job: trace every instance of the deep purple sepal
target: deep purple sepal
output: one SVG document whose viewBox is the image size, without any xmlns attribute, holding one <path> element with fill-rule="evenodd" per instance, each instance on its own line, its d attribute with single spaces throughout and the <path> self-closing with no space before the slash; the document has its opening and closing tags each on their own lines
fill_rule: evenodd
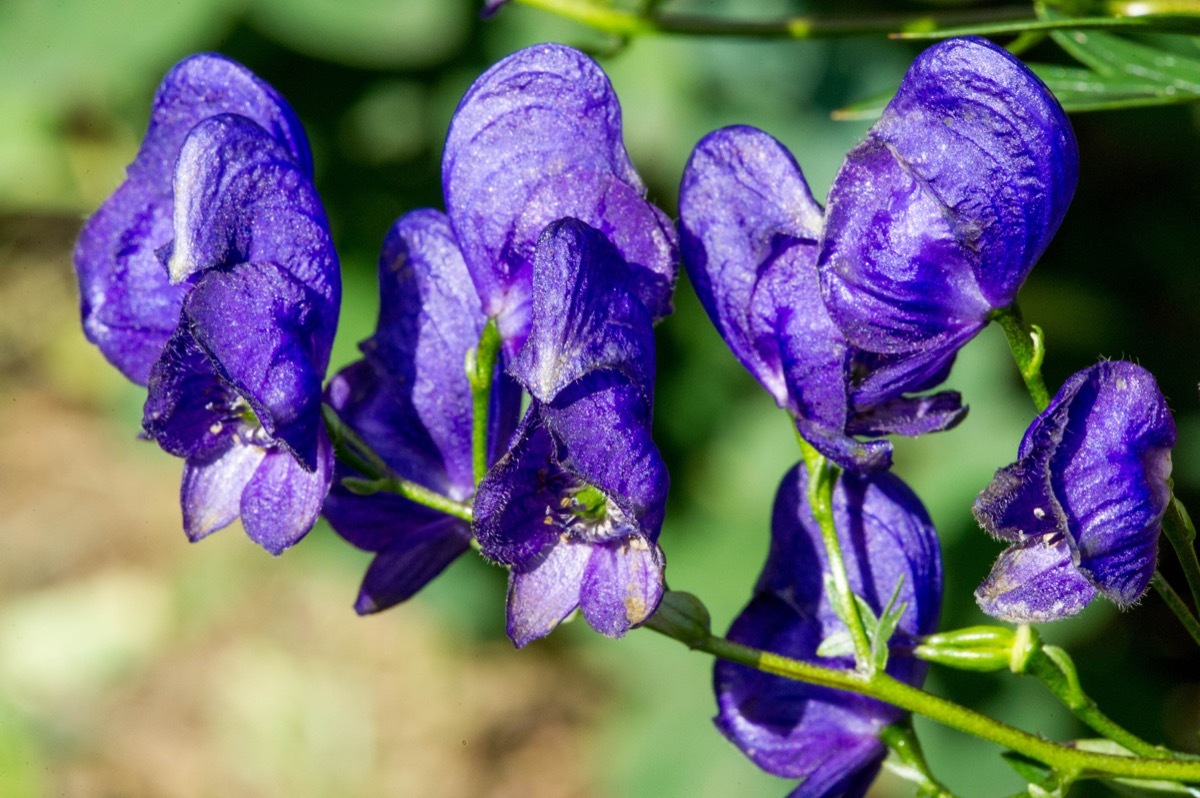
<svg viewBox="0 0 1200 798">
<path fill-rule="evenodd" d="M 645 200 L 645 187 L 631 164 L 622 142 L 620 107 L 608 79 L 594 61 L 577 50 L 557 44 L 541 44 L 506 57 L 481 76 L 465 94 L 454 115 L 447 138 L 443 164 L 443 186 L 448 214 L 488 316 L 495 317 L 509 354 L 516 354 L 527 332 L 530 314 L 532 261 L 536 243 L 546 224 L 564 217 L 575 217 L 602 231 L 636 272 L 636 293 L 655 319 L 668 315 L 677 268 L 677 242 L 673 224 L 660 210 Z"/>
<path fill-rule="evenodd" d="M 345 423 L 364 439 L 396 475 L 460 502 L 469 500 L 474 492 L 472 453 L 473 401 L 464 366 L 467 352 L 478 345 L 486 319 L 447 218 L 435 210 L 416 210 L 398 219 L 385 240 L 379 263 L 380 312 L 375 334 L 360 345 L 366 358 L 347 367 L 331 380 L 325 398 Z M 324 513 L 337 533 L 357 547 L 377 553 L 366 573 L 355 608 L 361 614 L 377 612 L 409 598 L 470 547 L 470 524 L 392 494 L 355 495 L 340 485 L 340 478 L 359 475 L 343 463 L 338 466 L 338 481 L 325 503 Z M 498 368 L 489 415 L 489 444 L 493 460 L 514 428 L 520 398 L 516 384 Z"/>
<path fill-rule="evenodd" d="M 929 373 L 915 371 L 905 380 L 880 383 L 873 373 L 888 360 L 850 347 L 824 305 L 817 268 L 824 223 L 822 209 L 812 197 L 799 166 L 782 144 L 761 130 L 733 126 L 709 134 L 696 146 L 682 177 L 680 203 L 683 260 L 704 307 L 733 352 L 781 406 L 795 417 L 798 431 L 821 452 L 845 468 L 861 471 L 885 469 L 891 464 L 891 445 L 885 441 L 857 441 L 852 435 L 920 434 L 954 426 L 965 413 L 956 394 L 911 398 L 904 394 L 932 386 Z"/>
<path fill-rule="evenodd" d="M 1170 495 L 1171 450 L 1177 438 L 1174 422 L 1152 374 L 1128 361 L 1102 362 L 1071 376 L 1026 432 L 1015 463 L 1001 469 L 973 505 L 976 518 L 988 533 L 1014 544 L 1000 559 L 975 597 L 988 615 L 1015 622 L 1045 622 L 1079 613 L 1097 591 L 1123 608 L 1137 601 L 1147 589 L 1156 566 L 1158 537 Z"/>
<path fill-rule="evenodd" d="M 718 662 L 713 678 L 720 711 L 715 721 L 719 729 L 763 769 L 777 775 L 805 780 L 792 795 L 818 797 L 864 794 L 886 753 L 879 731 L 904 716 L 902 711 L 873 699 L 800 683 L 728 662 Z M 936 628 L 941 596 L 941 569 L 937 535 L 918 499 L 900 480 L 890 474 L 858 475 L 846 471 L 834 489 L 834 514 L 851 588 L 879 614 L 899 584 L 897 603 L 906 605 L 893 641 L 902 645 Z M 822 574 L 827 568 L 820 530 L 806 503 L 807 472 L 800 464 L 785 476 L 774 506 L 771 550 L 751 603 L 735 621 L 727 637 L 733 641 L 831 667 L 853 668 L 852 658 L 819 658 L 815 651 L 825 637 L 845 630 L 823 590 Z M 915 686 L 924 681 L 925 664 L 894 650 L 886 668 L 891 675 Z"/>
<path fill-rule="evenodd" d="M 1036 76 L 1003 49 L 979 38 L 947 40 L 926 50 L 912 64 L 897 93 L 863 143 L 850 152 L 830 190 L 819 266 L 823 291 L 832 316 L 855 348 L 894 356 L 881 366 L 886 381 L 910 383 L 941 369 L 957 349 L 984 326 L 992 309 L 1007 307 L 1060 224 L 1077 182 L 1078 160 L 1073 134 L 1062 108 Z"/>
<path fill-rule="evenodd" d="M 180 306 L 187 287 L 169 285 L 165 268 L 156 253 L 172 240 L 173 174 L 178 153 L 189 131 L 201 120 L 224 113 L 238 113 L 260 124 L 284 147 L 304 174 L 311 177 L 312 167 L 307 140 L 300 125 L 286 101 L 243 66 L 216 54 L 200 54 L 181 61 L 165 76 L 156 93 L 149 126 L 135 161 L 129 166 L 124 184 L 90 217 L 77 242 L 74 259 L 80 285 L 82 319 L 86 335 L 119 370 L 136 383 L 145 385 L 151 368 L 178 322 Z"/>
<path fill-rule="evenodd" d="M 632 288 L 637 277 L 604 235 L 576 219 L 568 218 L 551 223 L 542 233 L 535 253 L 531 327 L 527 340 L 508 370 L 537 399 L 549 403 L 569 385 L 595 370 L 608 369 L 620 372 L 627 380 L 644 391 L 647 406 L 651 405 L 655 362 L 652 319 Z"/>
</svg>

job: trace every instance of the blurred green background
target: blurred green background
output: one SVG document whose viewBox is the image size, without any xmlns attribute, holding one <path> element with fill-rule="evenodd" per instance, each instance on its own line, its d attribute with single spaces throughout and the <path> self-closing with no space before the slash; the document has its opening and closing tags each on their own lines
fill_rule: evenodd
<svg viewBox="0 0 1200 798">
<path fill-rule="evenodd" d="M 528 43 L 555 40 L 590 48 L 610 73 L 624 107 L 627 145 L 659 204 L 674 214 L 678 179 L 693 143 L 716 126 L 747 122 L 769 131 L 792 148 L 819 198 L 866 124 L 830 122 L 829 111 L 894 87 L 918 47 L 882 40 L 794 43 L 685 39 L 640 40 L 616 54 L 613 42 L 537 12 L 511 7 L 484 23 L 473 0 L 4 0 L 0 4 L 0 506 L 0 796 L 625 796 L 647 798 L 785 795 L 793 785 L 761 774 L 711 727 L 710 660 L 645 631 L 609 642 L 576 623 L 517 653 L 503 636 L 504 573 L 467 556 L 411 603 L 363 620 L 350 610 L 367 558 L 322 527 L 277 561 L 230 529 L 192 547 L 179 530 L 178 461 L 136 438 L 142 398 L 82 339 L 70 253 L 80 223 L 120 181 L 144 131 L 154 87 L 171 64 L 195 51 L 218 50 L 248 65 L 289 99 L 307 128 L 345 271 L 346 296 L 334 365 L 347 363 L 375 323 L 375 257 L 388 224 L 407 209 L 440 203 L 439 163 L 447 123 L 462 92 L 490 63 Z M 1065 225 L 1021 294 L 1026 316 L 1047 330 L 1049 385 L 1103 357 L 1133 359 L 1156 373 L 1181 426 L 1175 477 L 1182 498 L 1200 509 L 1199 319 L 1200 133 L 1196 108 L 1187 106 L 1075 118 L 1083 165 L 1079 191 Z M 672 497 L 663 537 L 671 586 L 701 594 L 723 629 L 746 601 L 767 549 L 770 504 L 779 479 L 798 456 L 788 422 L 728 353 L 682 279 L 675 314 L 660 326 L 656 435 L 672 472 Z M 942 535 L 946 564 L 945 628 L 982 621 L 970 596 L 998 551 L 969 517 L 970 500 L 1014 453 L 1032 413 L 997 330 L 988 330 L 962 353 L 951 380 L 971 405 L 970 418 L 954 432 L 899 445 L 897 471 L 923 496 Z M 1085 686 L 1118 721 L 1149 738 L 1195 751 L 1200 720 L 1200 672 L 1196 652 L 1154 595 L 1125 615 L 1099 602 L 1078 619 L 1041 630 L 1075 654 Z M 934 671 L 931 688 L 1052 738 L 1080 735 L 1071 717 L 1032 683 Z M 962 795 L 1001 797 L 1021 788 L 990 746 L 918 721 L 934 770 Z M 698 10 L 762 15 L 872 4 L 710 1 L 688 4 Z M 874 794 L 909 794 L 907 786 L 885 774 Z"/>
</svg>

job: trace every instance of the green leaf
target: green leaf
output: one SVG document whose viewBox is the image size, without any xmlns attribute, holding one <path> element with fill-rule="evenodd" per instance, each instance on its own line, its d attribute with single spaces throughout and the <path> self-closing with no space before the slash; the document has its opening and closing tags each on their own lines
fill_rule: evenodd
<svg viewBox="0 0 1200 798">
<path fill-rule="evenodd" d="M 1053 771 L 1040 761 L 1013 751 L 1006 751 L 1001 753 L 1002 758 L 1021 778 L 1026 780 L 1031 786 L 1036 786 L 1046 789 L 1052 789 L 1054 778 Z"/>
<path fill-rule="evenodd" d="M 900 591 L 903 584 L 903 576 L 898 581 L 888 602 L 883 609 L 871 635 L 871 649 L 872 661 L 877 669 L 881 671 L 886 668 L 889 655 L 888 644 L 898 625 L 907 607 L 906 603 L 897 603 Z"/>
<path fill-rule="evenodd" d="M 843 630 L 835 633 L 822 640 L 816 651 L 817 657 L 829 658 L 852 657 L 855 653 L 852 639 L 848 631 Z"/>
<path fill-rule="evenodd" d="M 1068 113 L 1109 110 L 1167 104 L 1194 100 L 1198 97 L 1189 94 L 1165 91 L 1164 87 L 1149 80 L 1125 75 L 1112 76 L 1099 74 L 1088 69 L 1042 64 L 1029 64 L 1031 68 L 1052 92 Z"/>
</svg>

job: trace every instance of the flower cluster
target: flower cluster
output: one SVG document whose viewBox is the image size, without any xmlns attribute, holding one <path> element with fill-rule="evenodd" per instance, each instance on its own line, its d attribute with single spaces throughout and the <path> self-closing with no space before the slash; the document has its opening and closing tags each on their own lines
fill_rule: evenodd
<svg viewBox="0 0 1200 798">
<path fill-rule="evenodd" d="M 214 54 L 187 58 L 168 73 L 157 91 L 148 133 L 124 183 L 84 226 L 75 253 L 85 331 L 111 362 L 133 381 L 149 386 L 142 428 L 167 451 L 186 459 L 181 494 L 185 531 L 191 539 L 201 538 L 240 517 L 249 536 L 275 555 L 295 543 L 315 522 L 333 474 L 332 451 L 320 421 L 321 385 L 328 363 L 340 302 L 340 276 L 323 209 L 313 186 L 311 159 L 304 133 L 287 103 L 245 68 Z"/>
<path fill-rule="evenodd" d="M 654 324 L 668 316 L 680 257 L 710 318 L 732 351 L 833 467 L 832 530 L 820 528 L 805 465 L 791 469 L 776 495 L 770 554 L 751 601 L 729 630 L 731 641 L 834 668 L 870 670 L 830 646 L 852 625 L 826 583 L 841 576 L 877 621 L 878 668 L 918 686 L 926 670 L 910 653 L 936 626 L 942 595 L 938 537 L 916 495 L 891 473 L 890 434 L 917 435 L 954 427 L 967 413 L 957 392 L 926 393 L 945 381 L 959 349 L 998 313 L 1007 310 L 1065 214 L 1078 174 L 1076 146 L 1063 110 L 1033 74 L 1004 50 L 978 38 L 935 44 L 917 59 L 866 140 L 849 152 L 822 208 L 785 146 L 756 128 L 730 126 L 699 142 L 681 179 L 679 231 L 651 201 L 623 146 L 620 107 L 608 79 L 592 59 L 569 47 L 539 44 L 503 59 L 473 83 L 453 115 L 441 164 L 445 210 L 411 210 L 388 231 L 379 263 L 380 314 L 361 357 L 323 385 L 338 316 L 341 280 L 303 129 L 285 100 L 242 66 L 216 55 L 195 55 L 171 69 L 158 91 L 148 132 L 125 182 L 86 224 L 75 251 L 85 333 L 123 374 L 147 388 L 142 430 L 165 450 L 185 459 L 181 497 L 185 533 L 196 540 L 240 518 L 248 536 L 275 555 L 297 542 L 323 513 L 343 539 L 374 554 L 354 607 L 365 615 L 404 602 L 472 546 L 508 569 L 507 632 L 518 648 L 546 635 L 577 609 L 599 633 L 616 638 L 651 618 L 666 591 L 660 533 L 670 478 L 651 434 L 655 372 Z M 1153 377 L 1130 362 L 1103 362 L 1072 377 L 1030 426 L 1014 464 L 1000 470 L 973 507 L 981 527 L 1010 545 L 975 596 L 986 613 L 1023 624 L 1077 614 L 1097 593 L 1127 607 L 1148 589 L 1167 503 L 1175 427 Z M 864 795 L 886 752 L 880 733 L 905 715 L 892 706 L 723 662 L 715 670 L 718 728 L 764 770 L 802 781 L 793 796 Z M 321 416 L 323 401 L 346 449 L 338 462 Z"/>
<path fill-rule="evenodd" d="M 831 188 L 824 210 L 813 198 L 794 159 L 778 141 L 751 127 L 734 127 L 713 132 L 697 145 L 682 179 L 680 204 L 683 259 L 706 310 L 734 353 L 780 405 L 794 415 L 799 432 L 826 455 L 848 469 L 876 469 L 890 464 L 891 446 L 883 440 L 860 442 L 852 435 L 917 434 L 953 427 L 966 413 L 956 393 L 909 397 L 944 381 L 958 349 L 987 323 L 991 311 L 1012 304 L 1020 285 L 1061 221 L 1077 180 L 1077 154 L 1070 126 L 1056 101 L 1025 66 L 997 46 L 976 38 L 937 44 L 918 57 L 866 140 L 849 153 Z"/>
<path fill-rule="evenodd" d="M 461 502 L 474 502 L 474 527 L 398 496 L 357 496 L 336 486 L 324 510 L 336 530 L 351 543 L 378 553 L 367 574 L 357 606 L 360 613 L 382 609 L 409 597 L 469 546 L 474 533 L 485 557 L 509 566 L 508 632 L 518 647 L 546 634 L 577 607 L 596 630 L 618 637 L 655 610 L 663 590 L 663 559 L 657 544 L 667 489 L 667 470 L 650 436 L 654 370 L 653 322 L 669 312 L 677 260 L 674 227 L 649 201 L 621 143 L 620 110 L 610 84 L 595 62 L 570 48 L 546 44 L 519 52 L 496 64 L 469 89 L 453 117 L 444 155 L 443 174 L 447 212 L 415 211 L 397 221 L 380 263 L 381 311 L 377 334 L 363 346 L 366 357 L 334 378 L 328 393 L 331 406 L 400 476 Z M 472 393 L 462 365 L 491 318 L 500 332 L 502 356 L 488 420 L 486 460 L 492 467 L 477 488 L 472 470 Z M 531 395 L 531 404 L 517 426 L 519 386 Z"/>
</svg>

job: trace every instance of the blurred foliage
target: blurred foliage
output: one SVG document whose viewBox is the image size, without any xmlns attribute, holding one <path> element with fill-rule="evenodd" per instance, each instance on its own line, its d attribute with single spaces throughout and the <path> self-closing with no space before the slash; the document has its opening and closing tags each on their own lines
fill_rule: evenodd
<svg viewBox="0 0 1200 798">
<path fill-rule="evenodd" d="M 269 561 L 230 529 L 192 548 L 178 531 L 177 462 L 134 439 L 140 400 L 82 340 L 72 308 L 69 250 L 78 221 L 118 184 L 144 130 L 154 87 L 169 66 L 194 51 L 218 50 L 248 65 L 290 99 L 312 138 L 320 188 L 344 263 L 346 291 L 334 366 L 349 361 L 375 324 L 375 258 L 389 222 L 412 207 L 441 206 L 440 155 L 447 124 L 465 87 L 497 58 L 536 41 L 565 41 L 599 54 L 622 99 L 628 147 L 658 203 L 673 213 L 679 175 L 695 141 L 717 126 L 747 122 L 769 131 L 791 148 L 820 197 L 867 123 L 834 123 L 830 112 L 893 88 L 920 45 L 869 38 L 830 42 L 766 42 L 679 38 L 641 39 L 608 58 L 614 43 L 600 34 L 512 5 L 484 24 L 468 0 L 6 0 L 0 4 L 0 326 L 0 397 L 8 411 L 0 459 L 0 791 L 2 795 L 462 795 L 779 796 L 791 785 L 761 774 L 712 728 L 711 661 L 647 632 L 608 642 L 577 623 L 518 653 L 503 638 L 503 572 L 466 557 L 413 602 L 372 619 L 356 619 L 350 608 L 366 558 L 321 528 L 280 562 Z M 1184 501 L 1200 507 L 1200 425 L 1196 387 L 1200 173 L 1196 109 L 1180 106 L 1076 117 L 1083 173 L 1072 211 L 1021 295 L 1026 317 L 1046 329 L 1050 386 L 1101 357 L 1132 358 L 1156 373 L 1180 423 L 1175 482 Z M 674 479 L 663 545 L 671 587 L 700 594 L 723 629 L 746 601 L 768 546 L 768 523 L 775 487 L 798 455 L 788 422 L 727 351 L 683 278 L 674 315 L 660 326 L 656 434 Z M 999 550 L 969 517 L 970 499 L 1012 455 L 1032 414 L 998 331 L 989 330 L 962 353 L 950 381 L 971 402 L 971 415 L 959 430 L 898 446 L 897 469 L 924 499 L 942 535 L 946 564 L 946 628 L 981 620 L 969 596 Z M 1194 651 L 1153 595 L 1125 616 L 1098 604 L 1077 620 L 1043 629 L 1046 639 L 1071 649 L 1086 687 L 1114 718 L 1145 737 L 1195 749 L 1200 697 Z M 1080 734 L 1071 717 L 1034 684 L 1013 678 L 933 672 L 931 688 L 1052 738 Z M 1004 796 L 1022 785 L 991 747 L 918 721 L 935 773 L 966 796 Z M 746 15 L 897 8 L 868 0 L 694 0 L 688 9 Z M 1062 52 L 1044 41 L 1028 57 L 1052 63 Z M 876 795 L 909 792 L 885 775 Z"/>
</svg>

